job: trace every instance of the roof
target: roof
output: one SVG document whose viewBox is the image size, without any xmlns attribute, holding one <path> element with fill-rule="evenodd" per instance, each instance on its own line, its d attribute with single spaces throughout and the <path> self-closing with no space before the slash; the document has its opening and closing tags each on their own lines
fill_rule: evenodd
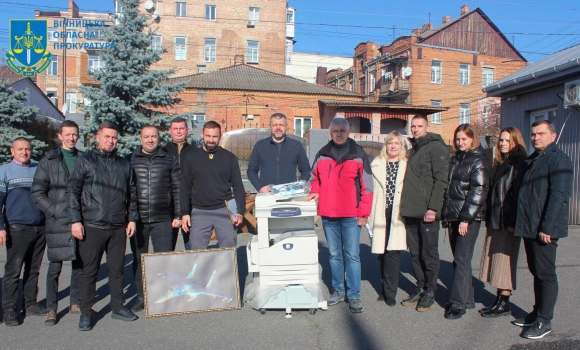
<svg viewBox="0 0 580 350">
<path fill-rule="evenodd" d="M 450 107 L 437 107 L 426 105 L 400 104 L 395 104 L 376 102 L 354 101 L 325 100 L 324 100 L 320 100 L 321 103 L 328 106 L 347 107 L 368 108 L 391 109 L 404 110 L 419 111 L 423 111 L 429 113 L 433 113 L 445 111 L 449 110 Z"/>
<path fill-rule="evenodd" d="M 22 75 L 15 72 L 8 66 L 0 66 L 0 79 L 4 79 L 7 83 L 9 85 L 26 78 Z M 36 82 L 36 75 L 31 79 Z"/>
<path fill-rule="evenodd" d="M 260 91 L 316 95 L 329 95 L 349 97 L 362 97 L 362 95 L 352 92 L 306 82 L 302 80 L 281 74 L 271 72 L 245 64 L 240 64 L 220 69 L 206 73 L 202 73 L 181 77 L 173 78 L 171 82 L 185 82 L 185 88 L 228 90 Z"/>
<path fill-rule="evenodd" d="M 580 43 L 555 53 L 527 66 L 496 82 L 487 86 L 483 90 L 488 93 L 493 92 L 501 93 L 497 90 L 512 90 L 520 87 L 527 82 L 527 85 L 540 82 L 548 78 L 555 78 L 556 75 L 560 75 L 570 73 L 566 71 L 575 68 L 580 71 Z"/>
</svg>

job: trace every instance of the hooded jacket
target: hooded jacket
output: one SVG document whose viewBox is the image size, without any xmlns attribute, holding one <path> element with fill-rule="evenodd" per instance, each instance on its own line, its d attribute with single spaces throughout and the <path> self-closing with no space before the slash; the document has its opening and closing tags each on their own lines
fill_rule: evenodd
<svg viewBox="0 0 580 350">
<path fill-rule="evenodd" d="M 413 146 L 413 151 L 408 161 L 405 177 L 401 202 L 400 212 L 403 217 L 418 218 L 423 218 L 428 209 L 435 211 L 437 220 L 441 219 L 441 210 L 448 179 L 448 167 L 449 153 L 448 149 L 440 135 L 432 133 L 428 133 L 424 136 L 417 139 L 411 139 Z"/>
</svg>

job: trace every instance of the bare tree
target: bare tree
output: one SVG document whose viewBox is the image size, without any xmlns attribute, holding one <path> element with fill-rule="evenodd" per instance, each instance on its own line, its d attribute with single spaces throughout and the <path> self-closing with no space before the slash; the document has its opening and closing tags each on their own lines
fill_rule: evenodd
<svg viewBox="0 0 580 350">
<path fill-rule="evenodd" d="M 481 115 L 478 116 L 477 121 L 476 128 L 479 135 L 489 137 L 490 141 L 490 146 L 494 146 L 496 144 L 498 136 L 500 131 L 501 111 L 501 104 L 499 99 L 486 99 Z"/>
</svg>

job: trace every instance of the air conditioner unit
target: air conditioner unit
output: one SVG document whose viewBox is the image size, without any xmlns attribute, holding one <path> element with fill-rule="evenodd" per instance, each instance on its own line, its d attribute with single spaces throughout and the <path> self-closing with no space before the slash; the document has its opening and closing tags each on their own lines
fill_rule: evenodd
<svg viewBox="0 0 580 350">
<path fill-rule="evenodd" d="M 255 21 L 251 20 L 250 19 L 247 23 L 247 26 L 250 27 L 255 27 Z"/>
<path fill-rule="evenodd" d="M 248 120 L 254 120 L 254 115 L 252 114 L 248 114 L 246 118 Z"/>
<path fill-rule="evenodd" d="M 565 83 L 564 92 L 564 107 L 569 108 L 580 108 L 580 80 L 576 80 Z"/>
</svg>

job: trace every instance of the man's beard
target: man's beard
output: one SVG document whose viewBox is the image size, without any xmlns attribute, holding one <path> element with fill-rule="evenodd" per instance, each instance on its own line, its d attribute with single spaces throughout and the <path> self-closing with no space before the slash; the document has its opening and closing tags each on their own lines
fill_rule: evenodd
<svg viewBox="0 0 580 350">
<path fill-rule="evenodd" d="M 205 150 L 209 152 L 213 152 L 217 150 L 218 146 L 217 142 L 216 144 L 211 146 L 204 142 L 204 146 Z"/>
<path fill-rule="evenodd" d="M 282 133 L 281 136 L 277 136 L 275 133 L 271 133 L 272 137 L 276 140 L 280 140 L 285 139 L 283 138 L 287 135 L 284 133 Z"/>
</svg>

